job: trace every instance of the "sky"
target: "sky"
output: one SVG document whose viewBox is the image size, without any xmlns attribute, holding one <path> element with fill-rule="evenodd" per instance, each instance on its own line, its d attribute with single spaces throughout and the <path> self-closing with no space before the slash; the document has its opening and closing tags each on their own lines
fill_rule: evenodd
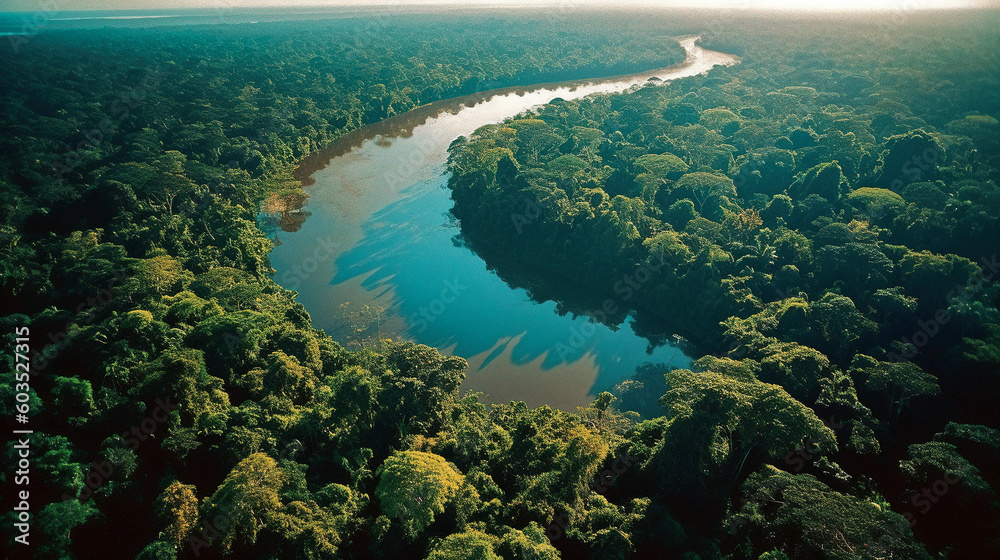
<svg viewBox="0 0 1000 560">
<path fill-rule="evenodd" d="M 434 4 L 500 4 L 522 6 L 550 6 L 555 5 L 566 8 L 607 4 L 608 0 L 368 0 L 356 0 L 0 0 L 0 11 L 17 11 L 40 12 L 86 10 L 98 9 L 105 10 L 181 8 L 205 8 L 209 9 L 251 7 L 303 6 L 317 5 L 328 6 Z M 800 10 L 867 9 L 910 11 L 917 9 L 926 9 L 983 6 L 1000 7 L 1000 0 L 658 0 L 620 0 L 612 4 L 616 6 L 632 5 L 674 7 L 745 8 L 785 9 Z"/>
</svg>

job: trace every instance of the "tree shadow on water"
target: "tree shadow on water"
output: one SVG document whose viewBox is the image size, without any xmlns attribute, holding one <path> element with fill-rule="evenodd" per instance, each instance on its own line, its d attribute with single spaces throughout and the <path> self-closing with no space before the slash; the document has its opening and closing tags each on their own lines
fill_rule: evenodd
<svg viewBox="0 0 1000 560">
<path fill-rule="evenodd" d="M 416 184 L 407 190 L 405 197 L 378 211 L 363 225 L 364 237 L 358 244 L 338 257 L 333 285 L 363 276 L 362 286 L 375 296 L 392 292 L 392 301 L 374 302 L 389 307 L 408 324 L 403 335 L 423 344 L 450 349 L 456 355 L 468 357 L 486 354 L 482 369 L 493 369 L 506 351 L 513 366 L 525 365 L 542 357 L 541 369 L 575 364 L 592 355 L 598 375 L 590 390 L 593 394 L 611 387 L 634 373 L 636 368 L 646 361 L 672 362 L 683 367 L 690 361 L 667 330 L 657 330 L 658 323 L 622 306 L 610 316 L 603 311 L 608 296 L 557 277 L 495 259 L 468 246 L 459 235 L 458 226 L 449 213 L 450 203 L 440 177 L 436 183 Z M 620 328 L 628 321 L 629 329 Z"/>
</svg>

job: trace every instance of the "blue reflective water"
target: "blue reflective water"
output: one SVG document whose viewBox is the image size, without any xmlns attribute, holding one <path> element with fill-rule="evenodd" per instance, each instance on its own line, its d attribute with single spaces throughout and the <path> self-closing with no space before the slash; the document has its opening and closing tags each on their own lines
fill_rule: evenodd
<svg viewBox="0 0 1000 560">
<path fill-rule="evenodd" d="M 403 336 L 438 348 L 448 348 L 454 355 L 476 357 L 476 371 L 486 370 L 499 358 L 514 366 L 524 366 L 540 359 L 541 371 L 570 366 L 592 353 L 597 369 L 589 395 L 612 387 L 646 361 L 670 362 L 683 368 L 690 360 L 672 346 L 660 346 L 647 353 L 648 340 L 638 337 L 628 326 L 615 330 L 582 317 L 560 316 L 553 301 L 535 302 L 524 288 L 512 288 L 488 268 L 483 260 L 458 240 L 459 229 L 448 213 L 452 204 L 446 190 L 446 173 L 442 165 L 436 178 L 418 182 L 402 190 L 403 197 L 375 213 L 363 226 L 364 239 L 337 258 L 333 285 L 361 278 L 360 285 L 373 294 L 373 301 L 391 297 L 387 302 L 407 323 Z"/>
<path fill-rule="evenodd" d="M 636 334 L 631 317 L 616 329 L 564 311 L 561 293 L 539 302 L 523 286 L 533 273 L 520 271 L 512 287 L 460 240 L 460 227 L 449 214 L 452 204 L 447 186 L 446 148 L 454 138 L 558 97 L 573 98 L 595 92 L 620 90 L 645 80 L 649 75 L 614 82 L 505 94 L 471 106 L 466 104 L 400 127 L 398 131 L 379 129 L 379 135 L 334 150 L 336 156 L 312 176 L 307 219 L 276 233 L 279 244 L 270 255 L 277 282 L 299 292 L 299 299 L 312 316 L 315 324 L 346 344 L 364 345 L 373 337 L 400 337 L 440 348 L 444 352 L 466 358 L 470 366 L 463 389 L 485 392 L 494 403 L 520 399 L 532 406 L 544 404 L 568 410 L 588 404 L 596 394 L 631 376 L 645 362 L 662 362 L 685 368 L 691 360 L 671 344 L 656 345 Z M 683 42 L 689 50 L 689 65 L 659 73 L 665 79 L 700 73 L 717 64 L 734 63 L 733 56 L 698 49 L 693 39 Z M 609 294 L 590 293 L 585 308 L 598 309 Z M 566 288 L 578 297 L 581 288 Z M 383 314 L 371 314 L 372 309 L 385 309 Z"/>
</svg>

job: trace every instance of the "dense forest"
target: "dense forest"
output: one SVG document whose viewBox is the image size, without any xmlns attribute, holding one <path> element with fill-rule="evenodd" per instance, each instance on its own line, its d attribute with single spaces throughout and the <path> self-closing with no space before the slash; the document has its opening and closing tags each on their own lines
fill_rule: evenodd
<svg viewBox="0 0 1000 560">
<path fill-rule="evenodd" d="M 31 544 L 24 556 L 13 508 L 4 508 L 3 542 L 16 558 L 506 558 L 981 558 L 1000 554 L 1000 426 L 994 404 L 1000 397 L 1000 290 L 995 285 L 1000 213 L 1000 39 L 997 12 L 916 17 L 889 29 L 851 19 L 720 21 L 690 13 L 593 14 L 582 11 L 544 18 L 516 15 L 398 15 L 282 24 L 47 31 L 0 53 L 0 145 L 0 320 L 11 351 L 2 353 L 12 373 L 17 328 L 30 325 L 30 384 L 6 374 L 0 404 L 10 434 L 19 394 L 29 395 Z M 314 327 L 295 294 L 273 282 L 259 209 L 268 197 L 301 191 L 292 173 L 297 161 L 346 132 L 439 99 L 499 87 L 652 69 L 679 62 L 684 54 L 672 37 L 702 32 L 705 47 L 740 55 L 743 63 L 691 78 L 578 101 L 559 101 L 454 142 L 449 163 L 455 208 L 466 242 L 504 279 L 533 283 L 556 274 L 621 303 L 613 309 L 562 300 L 561 309 L 617 326 L 632 312 L 653 343 L 679 333 L 699 358 L 690 371 L 652 364 L 578 412 L 492 402 L 460 390 L 467 363 L 428 347 L 394 339 L 351 352 Z M 16 504 L 14 468 L 0 472 L 4 503 Z M 18 464 L 17 448 L 7 445 L 4 465 Z"/>
<path fill-rule="evenodd" d="M 628 429 L 623 449 L 639 457 L 642 475 L 676 519 L 697 526 L 699 535 L 721 536 L 721 550 L 743 559 L 777 549 L 794 558 L 927 557 L 920 547 L 894 540 L 897 511 L 931 552 L 948 552 L 949 559 L 997 555 L 1000 526 L 996 497 L 1000 436 L 995 405 L 1000 394 L 1000 290 L 991 281 L 1000 266 L 1000 143 L 996 19 L 942 19 L 876 34 L 873 27 L 784 24 L 776 31 L 757 22 L 706 37 L 703 45 L 743 55 L 743 63 L 684 80 L 573 102 L 557 102 L 457 140 L 451 147 L 451 188 L 466 239 L 499 273 L 539 294 L 555 290 L 524 279 L 524 268 L 543 270 L 611 295 L 601 306 L 589 301 L 564 301 L 562 309 L 616 326 L 634 309 L 651 335 L 679 331 L 698 359 L 693 370 L 666 371 L 651 365 L 618 387 L 619 408 L 660 416 Z M 646 495 L 635 481 L 631 496 Z"/>
</svg>

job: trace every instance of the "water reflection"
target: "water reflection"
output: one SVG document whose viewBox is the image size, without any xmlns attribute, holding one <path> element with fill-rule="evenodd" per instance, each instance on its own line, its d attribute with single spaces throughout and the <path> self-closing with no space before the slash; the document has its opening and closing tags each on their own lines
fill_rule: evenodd
<svg viewBox="0 0 1000 560">
<path fill-rule="evenodd" d="M 589 320 L 586 311 L 583 296 L 600 303 L 600 296 L 578 286 L 576 303 L 555 299 L 552 285 L 532 291 L 509 278 L 505 281 L 487 267 L 487 263 L 457 239 L 458 226 L 449 216 L 450 201 L 444 193 L 446 178 L 443 166 L 434 180 L 419 182 L 404 190 L 402 198 L 373 214 L 362 226 L 363 239 L 336 259 L 336 272 L 330 283 L 335 286 L 355 281 L 374 296 L 371 301 L 390 309 L 406 321 L 403 331 L 394 333 L 471 359 L 468 389 L 485 388 L 496 399 L 505 392 L 487 380 L 526 366 L 538 372 L 567 369 L 591 375 L 590 379 L 578 378 L 575 383 L 586 383 L 586 395 L 609 389 L 649 360 L 684 366 L 690 361 L 674 344 L 653 344 L 635 333 L 633 320 L 623 329 L 619 323 L 603 324 Z M 528 387 L 511 387 L 523 395 L 534 392 Z M 545 285 L 536 274 L 537 288 Z"/>
<path fill-rule="evenodd" d="M 452 100 L 404 114 L 356 131 L 302 164 L 298 176 L 315 180 L 306 206 L 276 204 L 280 223 L 298 231 L 278 231 L 279 245 L 270 255 L 278 283 L 299 291 L 299 300 L 312 315 L 314 324 L 348 343 L 357 331 L 341 304 L 386 308 L 378 334 L 404 337 L 468 359 L 470 366 L 463 389 L 487 392 L 492 401 L 524 400 L 531 406 L 545 404 L 568 410 L 588 404 L 599 391 L 608 390 L 651 361 L 685 367 L 690 361 L 664 325 L 649 316 L 637 320 L 624 312 L 601 323 L 590 319 L 607 296 L 540 275 L 535 271 L 497 265 L 502 276 L 461 241 L 459 228 L 450 216 L 451 201 L 446 186 L 446 149 L 454 138 L 556 98 L 573 99 L 596 91 L 616 91 L 645 82 L 652 72 L 611 83 L 574 83 L 573 87 L 483 93 L 477 99 Z M 736 57 L 699 49 L 693 37 L 683 42 L 690 56 L 684 64 L 658 73 L 666 78 L 697 74 L 717 64 L 732 64 Z M 313 215 L 307 219 L 285 217 L 306 210 Z"/>
</svg>

